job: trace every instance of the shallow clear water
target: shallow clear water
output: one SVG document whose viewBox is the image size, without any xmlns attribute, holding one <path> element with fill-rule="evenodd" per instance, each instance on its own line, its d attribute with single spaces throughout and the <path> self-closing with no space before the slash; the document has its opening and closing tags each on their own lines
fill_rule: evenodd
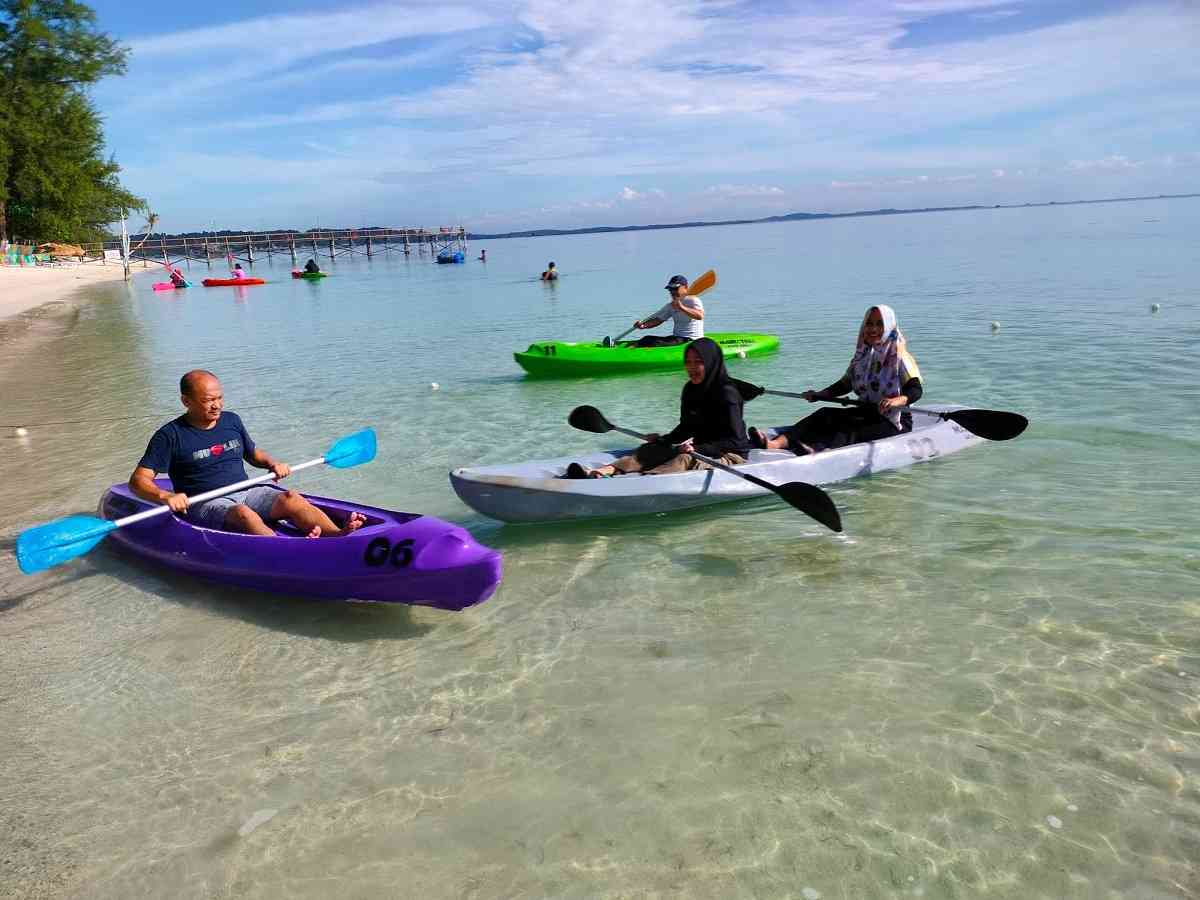
<svg viewBox="0 0 1200 900">
<path fill-rule="evenodd" d="M 95 301 L 0 332 L 0 761 L 0 894 L 62 896 L 792 897 L 1188 897 L 1200 893 L 1200 544 L 1196 536 L 1200 420 L 1192 350 L 1200 341 L 1200 202 L 1159 201 L 490 242 L 487 263 L 436 267 L 425 257 L 340 258 L 322 283 L 291 281 L 286 256 L 254 267 L 271 285 L 153 294 L 149 277 L 94 293 Z M 576 453 L 622 443 L 569 429 L 566 412 L 588 402 L 625 426 L 652 431 L 672 424 L 682 375 L 536 383 L 523 377 L 510 355 L 535 339 L 613 336 L 661 305 L 666 277 L 715 267 L 722 281 L 706 299 L 708 330 L 765 330 L 782 335 L 780 355 L 735 364 L 735 374 L 785 391 L 824 386 L 844 368 L 861 313 L 871 301 L 894 305 L 924 373 L 928 400 L 1022 411 L 1033 423 L 1021 439 L 831 489 L 847 527 L 837 538 L 790 508 L 765 500 L 670 516 L 553 526 L 500 526 L 460 504 L 445 479 L 451 466 Z M 178 375 L 192 365 L 214 369 L 259 443 L 284 459 L 310 459 L 341 434 L 370 423 L 380 432 L 381 457 L 369 467 L 298 474 L 296 487 L 454 519 L 505 554 L 505 580 L 495 598 L 466 613 L 329 604 L 220 588 L 141 565 L 104 548 L 37 577 L 17 573 L 11 545 L 21 528 L 93 507 L 106 485 L 127 478 L 154 426 L 176 413 Z M 752 424 L 784 424 L 808 409 L 765 397 L 747 407 Z M 553 286 L 536 279 L 551 257 L 564 274 Z"/>
</svg>

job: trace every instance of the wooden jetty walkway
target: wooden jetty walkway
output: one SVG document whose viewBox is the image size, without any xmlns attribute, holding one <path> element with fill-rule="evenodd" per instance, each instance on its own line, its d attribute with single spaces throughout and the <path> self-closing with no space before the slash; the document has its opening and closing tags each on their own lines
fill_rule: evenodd
<svg viewBox="0 0 1200 900">
<path fill-rule="evenodd" d="M 361 255 L 369 258 L 381 254 L 423 255 L 428 253 L 435 258 L 439 253 L 459 251 L 466 253 L 466 228 L 459 226 L 454 228 L 442 227 L 435 230 L 402 228 L 318 229 L 302 232 L 250 232 L 242 234 L 201 235 L 186 237 L 130 237 L 130 259 L 160 262 L 169 265 L 199 261 L 212 265 L 213 259 L 223 263 L 232 260 L 252 263 L 259 259 L 285 254 L 295 264 L 301 256 L 334 259 L 339 257 Z M 119 249 L 121 243 L 115 240 L 111 249 Z"/>
<path fill-rule="evenodd" d="M 128 266 L 135 262 L 164 264 L 172 267 L 183 264 L 190 268 L 193 261 L 203 262 L 211 267 L 214 261 L 224 264 L 234 261 L 253 262 L 265 258 L 270 261 L 275 255 L 286 255 L 295 265 L 302 256 L 335 259 L 346 256 L 372 256 L 394 254 L 436 257 L 441 254 L 467 252 L 467 238 L 464 226 L 431 228 L 412 228 L 312 229 L 307 231 L 248 232 L 238 234 L 212 233 L 184 236 L 131 235 L 126 240 L 118 239 L 82 245 L 83 254 L 79 261 L 96 263 L 115 262 Z"/>
</svg>

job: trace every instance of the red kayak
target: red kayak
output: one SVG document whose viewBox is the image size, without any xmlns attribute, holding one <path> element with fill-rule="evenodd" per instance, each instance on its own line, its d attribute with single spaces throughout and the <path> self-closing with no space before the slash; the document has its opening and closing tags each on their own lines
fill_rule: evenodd
<svg viewBox="0 0 1200 900">
<path fill-rule="evenodd" d="M 227 278 L 223 279 L 210 278 L 202 280 L 202 284 L 207 287 L 227 286 L 261 285 L 266 283 L 264 279 L 256 278 L 245 278 L 237 279 Z"/>
</svg>

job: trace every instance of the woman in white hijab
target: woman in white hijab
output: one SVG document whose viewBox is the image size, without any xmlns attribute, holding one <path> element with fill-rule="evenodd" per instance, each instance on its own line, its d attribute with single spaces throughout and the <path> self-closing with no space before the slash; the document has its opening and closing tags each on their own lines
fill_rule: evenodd
<svg viewBox="0 0 1200 900">
<path fill-rule="evenodd" d="M 869 400 L 875 407 L 824 408 L 770 437 L 755 427 L 748 430 L 752 443 L 760 449 L 792 449 L 798 456 L 852 443 L 876 440 L 911 430 L 911 414 L 903 408 L 919 400 L 923 392 L 919 368 L 907 349 L 905 337 L 898 327 L 894 310 L 885 304 L 869 307 L 860 327 L 855 352 L 846 371 L 838 381 L 821 391 L 806 390 L 802 395 L 810 402 L 833 399 L 853 390 L 861 399 Z"/>
</svg>

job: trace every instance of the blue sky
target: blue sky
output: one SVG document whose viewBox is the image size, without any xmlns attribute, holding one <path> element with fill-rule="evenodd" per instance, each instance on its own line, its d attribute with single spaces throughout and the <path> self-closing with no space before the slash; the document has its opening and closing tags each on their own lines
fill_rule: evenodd
<svg viewBox="0 0 1200 900">
<path fill-rule="evenodd" d="M 379 224 L 421 226 L 462 223 L 477 231 L 755 217 L 790 212 L 1037 201 L 1200 191 L 1200 4 L 1192 0 L 600 0 L 504 0 L 490 3 L 288 2 L 165 4 L 135 0 L 93 1 L 100 27 L 132 48 L 128 75 L 103 82 L 93 93 L 127 186 L 149 199 L 165 230 Z"/>
</svg>

